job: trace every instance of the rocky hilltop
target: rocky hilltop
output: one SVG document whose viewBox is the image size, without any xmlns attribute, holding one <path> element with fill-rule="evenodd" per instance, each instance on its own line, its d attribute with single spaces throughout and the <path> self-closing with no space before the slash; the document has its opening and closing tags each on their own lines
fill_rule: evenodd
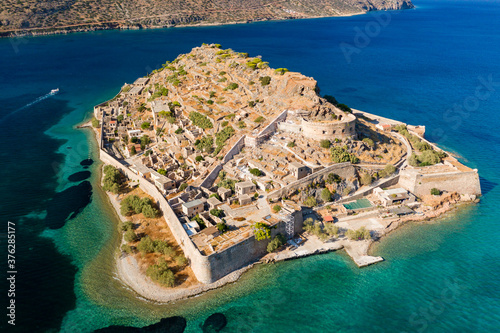
<svg viewBox="0 0 500 333">
<path fill-rule="evenodd" d="M 170 1 L 164 0 L 147 1 L 143 0 L 124 0 L 119 2 L 107 0 L 97 2 L 88 0 L 75 1 L 71 0 L 49 1 L 26 0 L 21 2 L 16 0 L 3 0 L 0 9 L 0 36 L 33 35 L 105 29 L 134 29 L 168 27 L 180 25 L 215 24 L 269 20 L 276 20 L 349 15 L 358 14 L 376 10 L 396 10 L 413 8 L 412 0 L 308 0 L 304 1 L 292 0 L 277 1 L 273 0 L 190 0 L 183 1 L 177 0 Z"/>
</svg>

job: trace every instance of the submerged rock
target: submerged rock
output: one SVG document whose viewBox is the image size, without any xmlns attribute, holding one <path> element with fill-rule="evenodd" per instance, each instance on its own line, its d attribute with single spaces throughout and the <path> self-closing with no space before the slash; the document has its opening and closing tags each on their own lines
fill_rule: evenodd
<svg viewBox="0 0 500 333">
<path fill-rule="evenodd" d="M 72 182 L 78 182 L 86 179 L 90 177 L 91 173 L 90 171 L 80 171 L 82 172 L 77 172 L 73 174 L 68 177 L 68 180 Z"/>
<path fill-rule="evenodd" d="M 147 326 L 140 328 L 128 326 L 121 326 L 115 325 L 104 328 L 94 331 L 95 332 L 104 333 L 102 332 L 111 333 L 136 333 L 141 332 L 162 333 L 183 333 L 186 327 L 186 322 L 185 318 L 179 316 L 175 316 L 162 319 L 158 323 Z"/>
<path fill-rule="evenodd" d="M 213 333 L 218 332 L 224 328 L 227 324 L 227 320 L 225 315 L 221 313 L 215 313 L 211 315 L 205 320 L 205 321 L 202 327 L 202 331 L 205 333 Z"/>
<path fill-rule="evenodd" d="M 48 204 L 47 212 L 47 216 L 45 220 L 47 227 L 51 229 L 58 229 L 64 226 L 65 222 L 70 219 L 75 218 L 91 201 L 92 187 L 89 181 L 84 181 L 81 183 L 71 187 L 59 193 L 56 193 L 52 199 Z"/>
</svg>

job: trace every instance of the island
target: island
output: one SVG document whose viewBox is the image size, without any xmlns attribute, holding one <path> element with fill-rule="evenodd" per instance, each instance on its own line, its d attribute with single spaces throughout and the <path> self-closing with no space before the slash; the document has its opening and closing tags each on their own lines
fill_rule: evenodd
<svg viewBox="0 0 500 333">
<path fill-rule="evenodd" d="M 159 28 L 183 26 L 229 24 L 271 20 L 278 20 L 357 15 L 377 10 L 398 10 L 415 8 L 410 0 L 309 0 L 305 1 L 287 0 L 280 1 L 270 0 L 233 0 L 229 2 L 224 0 L 202 1 L 159 0 L 147 1 L 123 0 L 119 2 L 106 0 L 100 1 L 85 0 L 81 1 L 42 1 L 28 0 L 22 1 L 4 0 L 0 9 L 0 37 L 16 37 L 28 35 L 41 35 L 113 29 L 130 29 Z"/>
<path fill-rule="evenodd" d="M 119 228 L 123 235 L 116 266 L 119 278 L 143 297 L 160 302 L 168 302 L 192 296 L 237 280 L 242 273 L 257 263 L 273 262 L 344 249 L 360 268 L 384 259 L 369 254 L 370 245 L 402 224 L 435 218 L 459 205 L 478 201 L 481 194 L 478 170 L 469 168 L 425 138 L 425 126 L 415 126 L 350 108 L 328 95 L 322 96 L 314 79 L 284 68 L 273 69 L 261 57 L 222 48 L 219 44 L 204 44 L 129 84 L 125 84 L 114 98 L 94 107 L 94 117 L 89 124 L 95 131 L 103 167 L 102 185 L 122 221 Z"/>
</svg>

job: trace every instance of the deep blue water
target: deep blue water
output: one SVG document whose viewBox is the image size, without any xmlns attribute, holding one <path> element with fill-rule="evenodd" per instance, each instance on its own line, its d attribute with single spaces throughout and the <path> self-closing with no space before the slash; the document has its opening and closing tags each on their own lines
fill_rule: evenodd
<svg viewBox="0 0 500 333">
<path fill-rule="evenodd" d="M 7 325 L 5 318 L 0 322 L 1 331 L 36 332 L 86 332 L 112 325 L 144 326 L 176 314 L 188 319 L 187 332 L 200 332 L 199 325 L 213 312 L 223 312 L 229 320 L 225 332 L 350 332 L 359 331 L 392 332 L 492 332 L 500 329 L 500 216 L 495 205 L 499 202 L 500 126 L 500 1 L 416 0 L 417 9 L 399 12 L 377 13 L 353 17 L 259 23 L 218 27 L 183 28 L 142 31 L 114 31 L 0 40 L 0 126 L 1 140 L 0 215 L 3 226 L 9 221 L 17 223 L 16 271 L 16 328 Z M 427 127 L 427 138 L 460 155 L 465 164 L 479 169 L 484 194 L 480 202 L 430 224 L 409 226 L 395 232 L 374 249 L 386 262 L 360 270 L 341 252 L 254 268 L 236 284 L 197 298 L 164 307 L 138 299 L 112 277 L 112 260 L 117 240 L 116 220 L 97 185 L 99 162 L 86 167 L 80 162 L 90 157 L 96 160 L 96 148 L 90 134 L 72 128 L 88 116 L 94 105 L 112 97 L 124 82 L 129 82 L 202 43 L 221 43 L 223 47 L 262 56 L 273 67 L 286 67 L 317 79 L 322 94 L 329 94 L 352 107 Z M 1 232 L 1 249 L 6 249 L 6 226 Z M 60 94 L 39 99 L 58 86 Z M 6 272 L 6 254 L 1 257 L 2 272 Z M 2 306 L 7 306 L 8 297 L 2 296 Z M 2 295 L 7 286 L 2 277 Z"/>
</svg>

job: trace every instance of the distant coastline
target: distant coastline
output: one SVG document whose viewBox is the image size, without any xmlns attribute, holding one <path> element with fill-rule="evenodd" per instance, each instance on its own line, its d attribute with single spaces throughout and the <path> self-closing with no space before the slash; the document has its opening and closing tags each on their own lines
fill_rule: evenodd
<svg viewBox="0 0 500 333">
<path fill-rule="evenodd" d="M 196 27 L 222 26 L 227 25 L 248 24 L 262 22 L 271 22 L 293 20 L 300 20 L 326 18 L 341 17 L 347 17 L 367 14 L 373 11 L 360 11 L 360 12 L 340 14 L 338 15 L 322 15 L 302 17 L 272 18 L 274 19 L 253 19 L 237 21 L 205 22 L 201 21 L 190 23 L 175 24 L 159 25 L 161 26 L 139 24 L 133 25 L 125 24 L 125 21 L 121 22 L 106 22 L 86 24 L 86 23 L 53 27 L 38 27 L 26 29 L 16 29 L 0 31 L 0 38 L 14 38 L 31 37 L 57 35 L 75 33 L 90 32 L 110 30 L 147 30 L 173 28 Z M 415 8 L 394 9 L 399 10 L 412 9 Z M 376 11 L 388 11 L 386 10 L 373 10 Z"/>
</svg>

